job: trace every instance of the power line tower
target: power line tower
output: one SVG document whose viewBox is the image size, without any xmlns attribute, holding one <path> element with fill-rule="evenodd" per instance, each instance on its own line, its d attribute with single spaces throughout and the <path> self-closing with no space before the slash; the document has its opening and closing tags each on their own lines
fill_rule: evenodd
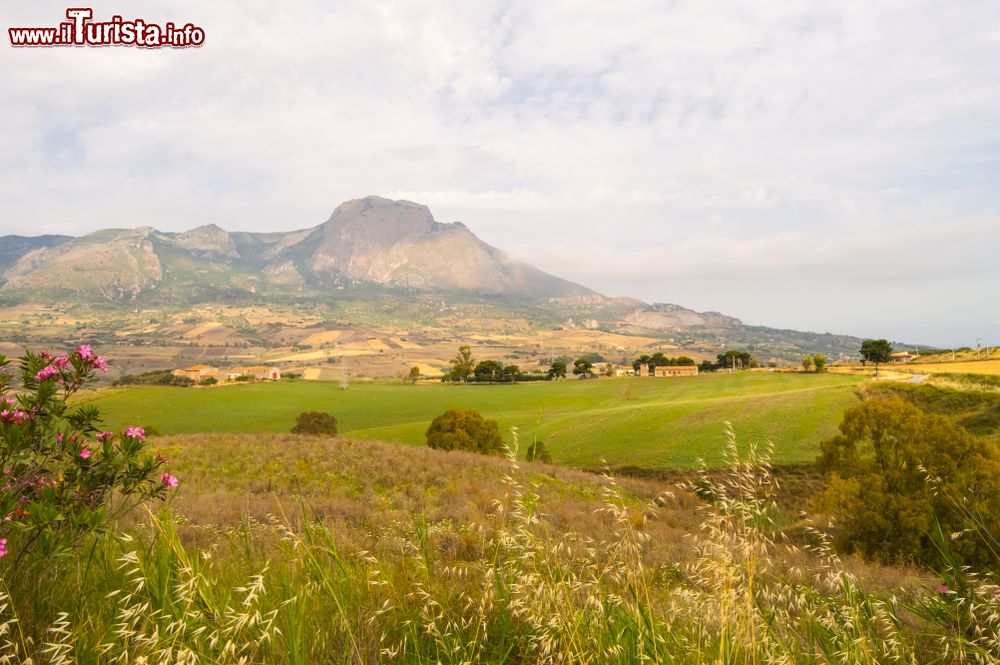
<svg viewBox="0 0 1000 665">
<path fill-rule="evenodd" d="M 346 357 L 342 358 L 341 370 L 341 374 L 339 388 L 341 390 L 349 390 L 349 385 L 350 371 L 348 366 Z"/>
</svg>

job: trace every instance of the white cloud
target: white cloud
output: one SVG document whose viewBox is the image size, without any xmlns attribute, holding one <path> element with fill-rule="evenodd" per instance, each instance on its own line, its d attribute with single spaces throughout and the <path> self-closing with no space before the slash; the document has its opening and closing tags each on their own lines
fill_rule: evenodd
<svg viewBox="0 0 1000 665">
<path fill-rule="evenodd" d="M 920 296 L 952 303 L 955 335 L 982 321 L 979 285 L 1000 287 L 1000 270 L 983 249 L 1000 245 L 1000 125 L 1000 12 L 994 2 L 861 1 L 822 5 L 810 2 L 529 2 L 392 2 L 186 2 L 99 2 L 95 14 L 192 21 L 206 27 L 207 44 L 198 50 L 78 49 L 1 49 L 0 195 L 5 203 L 0 232 L 83 231 L 114 224 L 180 229 L 211 221 L 233 229 L 290 229 L 318 223 L 342 200 L 374 192 L 428 203 L 441 220 L 461 219 L 489 241 L 597 288 L 654 298 L 666 280 L 685 282 L 670 298 L 719 310 L 732 305 L 724 286 L 753 280 L 761 294 L 745 295 L 737 305 L 810 328 L 825 327 L 830 318 L 818 307 L 800 322 L 802 292 L 823 293 L 825 299 L 849 304 L 864 280 L 919 279 Z M 5 7 L 7 26 L 56 24 L 66 7 L 47 0 Z M 846 305 L 836 312 L 843 329 L 863 328 L 874 310 Z M 924 324 L 919 306 L 893 314 L 897 338 Z M 957 240 L 975 224 L 974 242 Z"/>
</svg>

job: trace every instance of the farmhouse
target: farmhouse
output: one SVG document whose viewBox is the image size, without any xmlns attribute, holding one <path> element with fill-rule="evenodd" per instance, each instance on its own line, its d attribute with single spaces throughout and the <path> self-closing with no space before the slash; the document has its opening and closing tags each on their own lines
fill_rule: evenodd
<svg viewBox="0 0 1000 665">
<path fill-rule="evenodd" d="M 268 366 L 248 366 L 246 367 L 237 367 L 228 371 L 228 378 L 231 380 L 239 376 L 248 376 L 258 380 L 280 380 L 281 376 L 281 372 L 278 367 Z"/>
<path fill-rule="evenodd" d="M 654 369 L 656 377 L 696 376 L 699 372 L 697 365 L 672 365 L 670 366 L 656 366 Z"/>
<path fill-rule="evenodd" d="M 219 371 L 211 366 L 198 364 L 190 367 L 179 370 L 175 370 L 173 374 L 187 377 L 193 380 L 197 381 L 215 374 Z"/>
<path fill-rule="evenodd" d="M 890 359 L 892 363 L 905 363 L 909 362 L 915 358 L 916 356 L 905 351 L 901 352 L 895 352 L 890 355 Z"/>
</svg>

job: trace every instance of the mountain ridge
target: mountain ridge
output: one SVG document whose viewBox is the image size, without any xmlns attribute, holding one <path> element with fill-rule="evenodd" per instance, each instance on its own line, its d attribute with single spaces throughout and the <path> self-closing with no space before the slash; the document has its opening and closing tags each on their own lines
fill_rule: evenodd
<svg viewBox="0 0 1000 665">
<path fill-rule="evenodd" d="M 229 282 L 229 286 L 251 290 L 273 284 L 337 288 L 347 281 L 431 291 L 459 290 L 530 297 L 597 296 L 594 291 L 509 258 L 504 252 L 482 241 L 462 223 L 436 222 L 428 207 L 416 203 L 371 196 L 344 202 L 320 225 L 287 232 L 229 232 L 211 223 L 182 232 L 162 232 L 146 225 L 130 229 L 103 229 L 78 237 L 54 236 L 44 241 L 15 236 L 0 237 L 0 258 L 8 258 L 2 274 L 3 290 L 59 288 L 96 293 L 109 300 L 129 300 L 157 288 L 166 276 L 208 277 L 215 282 Z"/>
</svg>

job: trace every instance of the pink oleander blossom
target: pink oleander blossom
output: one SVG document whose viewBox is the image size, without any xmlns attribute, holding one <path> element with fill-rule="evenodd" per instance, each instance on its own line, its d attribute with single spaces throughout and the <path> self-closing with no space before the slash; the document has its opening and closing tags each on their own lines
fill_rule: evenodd
<svg viewBox="0 0 1000 665">
<path fill-rule="evenodd" d="M 106 373 L 108 370 L 108 366 L 106 360 L 100 356 L 96 356 L 92 361 L 93 366 L 101 371 Z"/>
<path fill-rule="evenodd" d="M 60 373 L 58 368 L 53 365 L 49 365 L 38 371 L 35 376 L 36 381 L 40 382 L 51 378 L 59 376 Z"/>
<path fill-rule="evenodd" d="M 6 538 L 0 538 L 0 558 L 1 558 L 7 555 L 7 542 L 8 542 Z"/>
<path fill-rule="evenodd" d="M 143 428 L 136 426 L 130 426 L 125 430 L 124 435 L 128 438 L 137 439 L 141 441 L 145 439 L 145 431 Z"/>
<path fill-rule="evenodd" d="M 12 405 L 16 403 L 16 399 L 12 397 L 2 397 L 0 400 L 4 403 L 8 405 Z"/>
<path fill-rule="evenodd" d="M 84 344 L 79 346 L 76 350 L 76 354 L 83 360 L 93 360 L 95 357 L 91 345 Z"/>
<path fill-rule="evenodd" d="M 949 592 L 950 590 L 947 584 L 943 583 L 936 588 L 937 593 L 945 594 Z"/>
<path fill-rule="evenodd" d="M 111 439 L 115 436 L 113 432 L 108 432 L 100 432 L 96 435 L 96 439 L 103 442 Z"/>
<path fill-rule="evenodd" d="M 57 434 L 56 439 L 57 443 L 62 443 L 64 439 L 64 435 L 62 433 L 58 433 L 60 434 Z"/>
<path fill-rule="evenodd" d="M 19 424 L 30 418 L 29 414 L 21 410 L 16 409 L 10 410 L 5 409 L 5 410 L 0 411 L 0 419 L 11 424 Z"/>
<path fill-rule="evenodd" d="M 69 358 L 66 354 L 62 354 L 52 360 L 52 365 L 59 369 L 63 369 L 67 368 L 70 364 Z"/>
<path fill-rule="evenodd" d="M 160 478 L 163 486 L 173 488 L 177 488 L 179 481 L 177 477 L 169 473 L 163 473 Z"/>
<path fill-rule="evenodd" d="M 85 460 L 91 457 L 92 453 L 89 449 L 85 448 L 82 448 L 80 452 L 80 458 Z"/>
</svg>

